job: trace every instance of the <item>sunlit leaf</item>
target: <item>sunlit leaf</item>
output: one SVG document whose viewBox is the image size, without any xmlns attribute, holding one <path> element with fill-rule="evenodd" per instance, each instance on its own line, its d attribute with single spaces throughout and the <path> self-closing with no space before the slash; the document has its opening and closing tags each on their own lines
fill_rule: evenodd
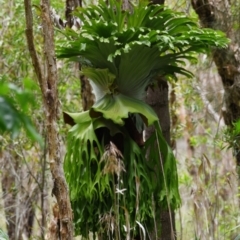
<svg viewBox="0 0 240 240">
<path fill-rule="evenodd" d="M 143 120 L 147 126 L 152 125 L 156 120 L 157 122 L 158 118 L 156 114 L 151 107 L 150 107 L 145 103 L 142 101 L 132 98 L 126 96 L 121 94 L 112 95 L 107 93 L 104 97 L 94 104 L 90 111 L 90 116 L 93 117 L 101 116 L 101 115 L 106 119 L 110 119 L 115 123 L 119 125 L 124 125 L 124 119 L 128 118 L 130 113 L 136 113 L 140 114 L 143 119 Z"/>
</svg>

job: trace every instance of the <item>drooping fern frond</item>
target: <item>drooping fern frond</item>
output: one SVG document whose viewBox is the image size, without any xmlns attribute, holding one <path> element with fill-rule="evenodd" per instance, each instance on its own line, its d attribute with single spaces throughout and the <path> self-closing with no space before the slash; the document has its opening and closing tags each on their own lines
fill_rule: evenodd
<svg viewBox="0 0 240 240">
<path fill-rule="evenodd" d="M 126 212 L 128 217 L 128 229 L 132 229 L 128 236 L 135 236 L 138 226 L 144 224 L 149 231 L 153 226 L 154 206 L 153 202 L 164 208 L 169 207 L 176 209 L 180 203 L 176 163 L 173 153 L 163 137 L 156 113 L 147 104 L 142 101 L 147 87 L 153 80 L 156 75 L 174 76 L 179 73 L 188 77 L 193 75 L 183 67 L 186 60 L 195 61 L 195 53 L 204 52 L 213 47 L 227 47 L 228 41 L 222 33 L 207 29 L 199 29 L 195 21 L 181 14 L 159 5 L 149 5 L 142 1 L 130 11 L 123 11 L 120 2 L 114 0 L 110 0 L 109 5 L 102 1 L 97 5 L 92 5 L 84 9 L 78 9 L 76 15 L 82 20 L 83 25 L 80 31 L 76 33 L 69 29 L 65 31 L 67 40 L 59 45 L 57 49 L 58 57 L 80 62 L 83 67 L 82 72 L 90 81 L 97 101 L 88 112 L 70 114 L 76 123 L 69 132 L 67 150 L 64 167 L 71 194 L 72 205 L 74 212 L 76 233 L 86 236 L 90 231 L 94 233 L 106 232 L 103 222 L 107 219 L 111 219 L 111 226 L 115 226 L 114 232 L 119 231 L 123 240 L 126 234 L 124 230 Z M 122 149 L 123 165 L 119 165 L 119 169 L 127 169 L 116 174 L 111 170 L 108 174 L 106 170 L 118 165 L 121 161 L 115 158 L 110 166 L 103 158 L 106 144 L 110 144 L 113 139 L 120 145 L 116 146 Z M 141 132 L 143 124 L 154 127 L 154 134 L 140 147 L 131 135 L 126 123 L 130 119 L 136 120 L 133 127 Z"/>
</svg>

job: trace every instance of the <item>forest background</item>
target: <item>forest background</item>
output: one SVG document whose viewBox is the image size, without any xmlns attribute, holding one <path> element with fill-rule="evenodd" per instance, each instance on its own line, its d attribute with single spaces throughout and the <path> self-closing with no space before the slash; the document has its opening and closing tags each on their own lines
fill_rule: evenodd
<svg viewBox="0 0 240 240">
<path fill-rule="evenodd" d="M 222 72 L 220 66 L 220 61 L 216 62 L 216 55 L 199 55 L 199 61 L 197 65 L 188 64 L 188 69 L 194 73 L 194 77 L 190 80 L 180 76 L 177 81 L 169 82 L 169 102 L 171 117 L 171 146 L 174 150 L 177 161 L 180 191 L 182 202 L 181 208 L 175 212 L 176 230 L 178 239 L 238 239 L 240 226 L 239 219 L 238 178 L 236 161 L 233 155 L 237 156 L 236 150 L 238 145 L 238 137 L 239 127 L 238 123 L 231 126 L 232 122 L 237 120 L 238 109 L 231 110 L 237 115 L 232 119 L 226 121 L 230 114 L 226 100 L 227 84 L 236 88 L 233 84 L 224 82 L 224 76 L 228 75 L 228 79 L 239 75 L 237 53 L 238 55 L 239 23 L 239 2 L 221 2 L 211 5 L 210 12 L 205 11 L 207 17 L 214 16 L 210 25 L 201 18 L 201 13 L 197 11 L 204 26 L 223 30 L 232 41 L 230 49 L 235 53 L 230 55 L 234 60 L 222 63 Z M 27 237 L 34 239 L 44 239 L 48 231 L 47 225 L 51 225 L 52 217 L 52 208 L 56 200 L 50 195 L 53 185 L 46 155 L 46 149 L 42 150 L 39 145 L 33 142 L 29 136 L 37 136 L 30 130 L 26 132 L 22 131 L 15 137 L 5 134 L 0 137 L 1 145 L 0 159 L 2 188 L 1 197 L 1 217 L 0 226 L 3 235 L 8 232 L 10 239 L 23 239 Z M 7 2 L 1 1 L 2 8 L 0 12 L 1 19 L 0 38 L 0 77 L 1 83 L 13 83 L 10 94 L 15 103 L 25 107 L 21 109 L 26 115 L 30 116 L 37 130 L 46 139 L 46 128 L 41 93 L 36 80 L 36 76 L 30 58 L 25 33 L 26 26 L 23 2 L 17 0 Z M 57 85 L 61 109 L 73 112 L 82 110 L 80 92 L 79 70 L 77 65 L 62 60 L 57 62 L 59 81 Z M 39 54 L 43 53 L 42 45 L 43 41 L 40 14 L 39 1 L 33 1 L 35 47 Z M 199 10 L 198 1 L 189 2 L 179 1 L 169 3 L 164 3 L 172 9 L 183 12 L 192 17 L 198 17 L 192 6 Z M 52 1 L 51 4 L 55 11 L 55 23 L 65 18 L 65 2 Z M 59 126 L 62 156 L 65 151 L 64 145 L 69 127 L 65 125 L 61 116 Z M 55 31 L 55 39 L 61 39 L 62 35 Z M 236 95 L 230 94 L 238 101 Z M 33 224 L 33 229 L 27 228 Z M 225 126 L 224 117 L 227 125 L 231 128 Z M 25 102 L 21 105 L 21 99 Z M 28 103 L 26 107 L 25 99 Z M 20 89 L 24 90 L 23 94 Z"/>
</svg>

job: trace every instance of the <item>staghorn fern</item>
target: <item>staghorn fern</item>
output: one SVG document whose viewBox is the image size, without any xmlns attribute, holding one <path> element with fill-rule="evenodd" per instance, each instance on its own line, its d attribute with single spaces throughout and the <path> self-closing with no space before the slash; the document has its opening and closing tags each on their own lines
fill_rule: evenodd
<svg viewBox="0 0 240 240">
<path fill-rule="evenodd" d="M 193 20 L 160 5 L 149 5 L 143 1 L 133 7 L 132 12 L 123 11 L 120 3 L 112 0 L 108 7 L 102 0 L 97 6 L 91 5 L 85 9 L 79 8 L 76 14 L 84 23 L 79 33 L 67 28 L 65 32 L 67 40 L 59 44 L 57 51 L 58 57 L 80 62 L 84 66 L 82 73 L 89 78 L 97 101 L 90 110 L 85 112 L 69 114 L 77 124 L 69 131 L 67 151 L 64 164 L 65 173 L 69 185 L 74 213 L 76 234 L 87 236 L 90 230 L 93 234 L 106 231 L 103 219 L 113 219 L 115 235 L 120 231 L 122 240 L 126 234 L 133 236 L 136 234 L 136 229 L 139 224 L 148 230 L 153 228 L 154 203 L 166 208 L 169 204 L 172 209 L 176 209 L 180 203 L 176 164 L 172 151 L 163 138 L 157 115 L 147 104 L 142 101 L 147 86 L 152 83 L 155 76 L 160 75 L 174 77 L 176 73 L 189 77 L 193 76 L 190 72 L 183 68 L 185 60 L 196 61 L 194 55 L 198 52 L 204 52 L 213 47 L 227 47 L 228 41 L 222 33 L 207 29 L 199 29 L 197 25 Z M 104 153 L 105 144 L 115 137 L 122 142 L 123 165 L 126 170 L 114 175 L 110 172 L 106 174 L 102 157 Z M 154 127 L 154 134 L 147 140 L 141 149 L 131 137 L 125 123 L 129 117 L 136 117 L 136 129 L 141 129 L 143 124 Z M 132 232 L 125 233 L 122 225 L 129 225 L 128 230 Z M 162 171 L 161 169 L 161 156 L 165 159 Z M 126 224 L 126 211 L 129 215 L 129 222 Z M 100 139 L 96 133 L 103 131 Z"/>
</svg>

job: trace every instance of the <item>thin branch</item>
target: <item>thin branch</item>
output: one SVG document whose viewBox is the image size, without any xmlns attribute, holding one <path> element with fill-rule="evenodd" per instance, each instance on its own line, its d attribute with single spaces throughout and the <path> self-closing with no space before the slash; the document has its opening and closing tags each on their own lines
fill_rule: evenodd
<svg viewBox="0 0 240 240">
<path fill-rule="evenodd" d="M 212 105 L 209 101 L 205 95 L 198 86 L 196 89 L 200 95 L 204 104 L 207 108 L 208 113 L 211 115 L 215 122 L 219 123 L 219 125 L 221 128 L 225 126 L 222 116 L 217 113 L 214 109 Z"/>
<path fill-rule="evenodd" d="M 43 81 L 42 81 L 44 74 L 43 75 L 43 70 L 40 63 L 39 58 L 36 51 L 34 43 L 33 28 L 33 20 L 32 7 L 31 0 L 24 0 L 25 10 L 26 25 L 26 29 L 25 31 L 27 40 L 27 44 L 30 54 L 35 72 L 36 72 L 37 78 L 39 82 L 41 90 L 44 91 Z"/>
<path fill-rule="evenodd" d="M 46 220 L 44 208 L 45 199 L 44 201 L 45 185 L 45 178 L 46 172 L 47 150 L 47 137 L 45 132 L 45 138 L 44 151 L 42 159 L 41 157 L 41 162 L 42 168 L 41 166 L 42 173 L 42 177 L 41 182 L 42 180 L 41 187 L 41 212 L 42 216 L 41 223 L 42 228 L 41 229 L 41 235 L 42 239 L 44 239 L 45 233 L 45 227 L 46 223 L 45 218 Z"/>
<path fill-rule="evenodd" d="M 42 190 L 42 188 L 40 183 L 37 178 L 38 177 L 35 177 L 30 168 L 29 164 L 27 162 L 25 155 L 23 151 L 23 149 L 20 145 L 21 156 L 27 168 L 28 172 L 30 175 L 34 180 L 38 186 L 38 187 L 40 190 L 41 192 Z"/>
</svg>

